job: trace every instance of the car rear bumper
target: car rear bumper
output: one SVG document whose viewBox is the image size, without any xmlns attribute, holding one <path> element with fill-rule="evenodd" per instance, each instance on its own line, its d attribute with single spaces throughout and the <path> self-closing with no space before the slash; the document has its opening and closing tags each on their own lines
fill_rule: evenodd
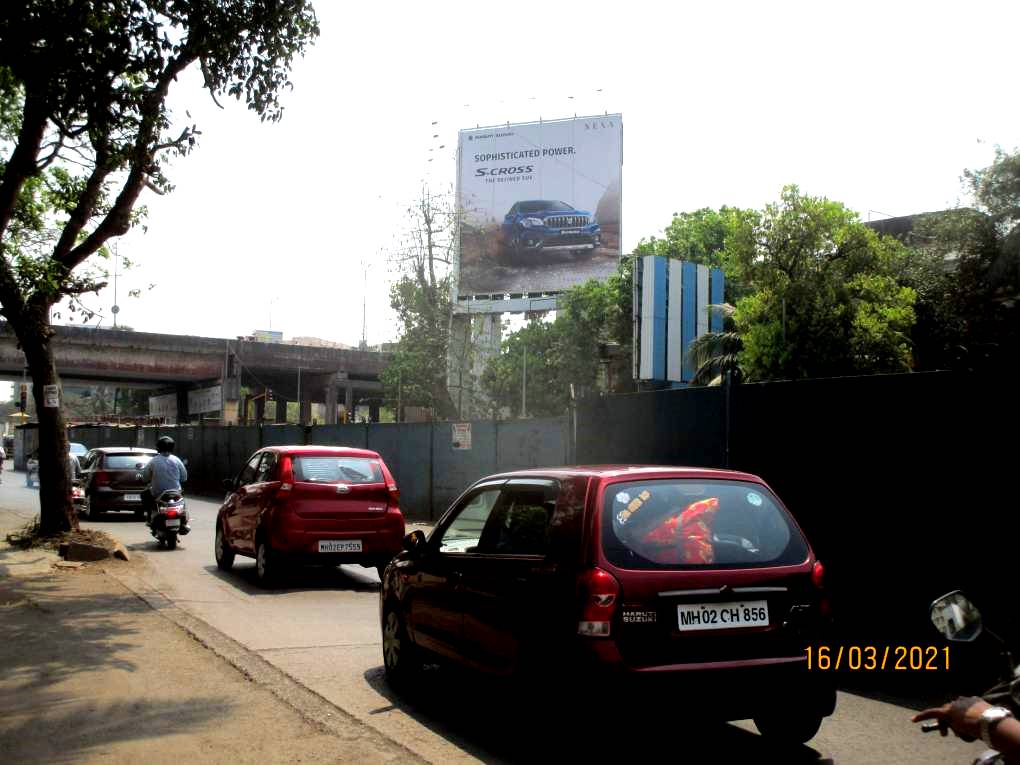
<svg viewBox="0 0 1020 765">
<path fill-rule="evenodd" d="M 638 693 L 641 698 L 667 700 L 674 704 L 689 700 L 700 709 L 724 719 L 746 719 L 778 703 L 806 707 L 823 716 L 833 714 L 836 699 L 835 685 L 830 673 L 809 671 L 805 656 L 792 656 L 649 666 L 632 666 L 622 661 L 611 641 L 592 641 L 588 651 L 581 652 L 584 667 L 575 667 L 587 681 L 598 677 L 598 682 L 608 684 L 625 697 Z"/>
<path fill-rule="evenodd" d="M 274 537 L 272 543 L 275 549 L 292 557 L 327 563 L 334 561 L 338 563 L 359 561 L 368 558 L 389 560 L 402 549 L 403 527 L 402 522 L 400 528 L 386 527 L 371 529 L 332 531 L 287 528 L 278 532 Z M 360 541 L 362 550 L 353 552 L 319 552 L 319 541 L 328 542 L 351 542 Z"/>
<path fill-rule="evenodd" d="M 93 490 L 90 494 L 90 504 L 92 509 L 96 511 L 132 511 L 143 512 L 144 506 L 141 496 L 147 489 L 143 488 L 126 491 L 102 488 Z M 139 500 L 126 500 L 125 495 L 139 495 Z"/>
</svg>

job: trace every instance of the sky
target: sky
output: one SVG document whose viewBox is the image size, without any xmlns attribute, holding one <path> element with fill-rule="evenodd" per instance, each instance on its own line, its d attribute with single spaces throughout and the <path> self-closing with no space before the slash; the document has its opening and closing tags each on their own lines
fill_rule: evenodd
<svg viewBox="0 0 1020 765">
<path fill-rule="evenodd" d="M 119 304 L 118 322 L 140 330 L 230 338 L 264 329 L 355 344 L 361 339 L 364 307 L 370 345 L 397 339 L 397 326 L 387 300 L 394 269 L 388 257 L 409 225 L 407 208 L 423 187 L 448 191 L 455 180 L 457 129 L 521 121 L 621 112 L 624 121 L 623 244 L 626 253 L 642 238 L 660 234 L 675 212 L 727 205 L 758 208 L 776 199 L 783 185 L 796 182 L 804 192 L 842 201 L 865 220 L 940 209 L 965 201 L 959 179 L 964 168 L 988 165 L 997 146 L 1020 147 L 1020 100 L 1015 98 L 1015 31 L 1020 23 L 1020 3 L 855 2 L 851 3 L 532 3 L 346 3 L 317 0 L 322 36 L 294 66 L 282 121 L 267 125 L 232 99 L 213 104 L 195 73 L 181 79 L 170 98 L 176 115 L 201 129 L 197 150 L 169 168 L 175 190 L 165 198 L 146 192 L 147 223 L 119 240 L 116 250 L 135 264 L 99 295 L 85 300 L 97 313 L 90 325 L 113 326 L 113 303 Z"/>
</svg>

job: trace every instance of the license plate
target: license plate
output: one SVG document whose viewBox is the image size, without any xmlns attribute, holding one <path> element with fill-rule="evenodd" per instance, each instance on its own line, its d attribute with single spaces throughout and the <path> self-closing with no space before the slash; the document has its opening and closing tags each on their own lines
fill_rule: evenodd
<svg viewBox="0 0 1020 765">
<path fill-rule="evenodd" d="M 321 553 L 345 553 L 362 552 L 362 540 L 319 540 L 318 545 L 318 551 Z"/>
<path fill-rule="evenodd" d="M 178 528 L 180 525 L 180 519 L 167 519 L 165 522 L 165 528 Z"/>
<path fill-rule="evenodd" d="M 573 229 L 562 229 L 560 234 L 567 235 L 577 235 L 581 233 L 581 230 L 575 228 Z"/>
<path fill-rule="evenodd" d="M 767 600 L 701 604 L 678 604 L 678 630 L 683 631 L 711 630 L 768 626 L 769 620 Z"/>
<path fill-rule="evenodd" d="M 141 494 L 124 494 L 124 500 L 130 502 L 141 502 Z"/>
</svg>

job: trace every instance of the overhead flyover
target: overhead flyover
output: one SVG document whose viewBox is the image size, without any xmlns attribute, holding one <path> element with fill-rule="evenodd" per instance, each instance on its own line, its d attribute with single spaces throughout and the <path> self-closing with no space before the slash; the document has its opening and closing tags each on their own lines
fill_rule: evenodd
<svg viewBox="0 0 1020 765">
<path fill-rule="evenodd" d="M 286 421 L 287 402 L 299 402 L 300 422 L 310 423 L 312 403 L 325 405 L 325 424 L 336 424 L 340 405 L 350 412 L 357 403 L 366 402 L 375 420 L 383 394 L 380 376 L 388 362 L 388 354 L 370 351 L 260 342 L 245 337 L 229 339 L 56 325 L 52 348 L 58 373 L 65 384 L 113 384 L 124 387 L 152 387 L 154 414 L 165 416 L 169 422 L 185 423 L 217 416 L 223 424 L 261 420 L 267 398 L 277 401 L 277 421 Z M 0 322 L 0 379 L 22 381 L 27 363 L 7 322 Z M 252 395 L 242 398 L 242 388 Z"/>
</svg>

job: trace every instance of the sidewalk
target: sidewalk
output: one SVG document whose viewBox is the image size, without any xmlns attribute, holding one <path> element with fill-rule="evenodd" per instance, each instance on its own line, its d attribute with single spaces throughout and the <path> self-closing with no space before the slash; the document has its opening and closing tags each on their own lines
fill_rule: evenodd
<svg viewBox="0 0 1020 765">
<path fill-rule="evenodd" d="M 406 750 L 285 678 L 245 668 L 244 660 L 223 660 L 216 636 L 186 631 L 175 622 L 176 608 L 166 603 L 155 608 L 118 582 L 146 565 L 144 557 L 135 556 L 131 562 L 107 561 L 72 570 L 54 569 L 55 554 L 14 549 L 0 540 L 0 763 L 141 763 L 279 763 L 400 762 L 417 759 Z M 27 520 L 17 513 L 0 509 L 0 539 Z"/>
</svg>

